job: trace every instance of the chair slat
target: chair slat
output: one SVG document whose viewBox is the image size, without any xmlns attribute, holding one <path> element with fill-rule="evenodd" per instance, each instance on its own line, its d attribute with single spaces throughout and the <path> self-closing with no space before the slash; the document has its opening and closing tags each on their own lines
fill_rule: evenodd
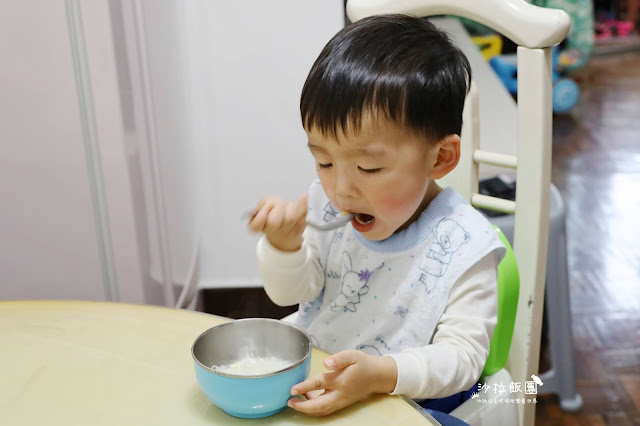
<svg viewBox="0 0 640 426">
<path fill-rule="evenodd" d="M 513 201 L 485 195 L 474 193 L 471 197 L 471 203 L 474 207 L 479 208 L 487 209 L 488 210 L 502 212 L 508 214 L 514 214 L 516 210 L 516 203 Z"/>
<path fill-rule="evenodd" d="M 485 164 L 514 169 L 517 167 L 517 157 L 515 156 L 502 154 L 486 151 L 480 150 L 476 150 L 473 154 L 473 160 L 477 163 L 481 164 Z"/>
</svg>

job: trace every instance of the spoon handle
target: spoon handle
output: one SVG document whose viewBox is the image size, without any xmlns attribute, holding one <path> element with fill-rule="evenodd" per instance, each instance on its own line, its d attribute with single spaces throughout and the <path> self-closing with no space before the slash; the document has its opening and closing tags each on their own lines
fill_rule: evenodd
<svg viewBox="0 0 640 426">
<path fill-rule="evenodd" d="M 319 231 L 328 231 L 336 229 L 342 227 L 354 217 L 353 212 L 348 214 L 343 214 L 338 217 L 334 221 L 323 223 L 316 223 L 307 219 L 305 224 Z M 256 213 L 256 209 L 249 209 L 244 212 L 241 216 L 241 220 L 247 220 L 253 217 Z"/>
<path fill-rule="evenodd" d="M 318 224 L 308 220 L 306 222 L 307 226 L 309 226 L 319 231 L 328 231 L 336 229 L 342 227 L 352 219 L 354 215 L 353 213 L 348 213 L 350 214 L 342 215 L 335 220 L 330 222 L 322 223 Z"/>
</svg>

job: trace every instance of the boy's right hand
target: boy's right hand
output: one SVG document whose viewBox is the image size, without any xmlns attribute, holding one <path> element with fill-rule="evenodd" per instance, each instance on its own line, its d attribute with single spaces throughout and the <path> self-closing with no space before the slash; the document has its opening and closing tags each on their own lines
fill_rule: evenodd
<svg viewBox="0 0 640 426">
<path fill-rule="evenodd" d="M 302 236 L 306 225 L 305 223 L 307 211 L 307 194 L 305 193 L 295 202 L 287 202 L 275 197 L 266 197 L 259 201 L 256 207 L 255 212 L 249 220 L 249 228 L 256 232 L 263 232 L 272 246 L 281 251 L 288 252 L 294 252 L 301 248 L 303 239 Z"/>
</svg>

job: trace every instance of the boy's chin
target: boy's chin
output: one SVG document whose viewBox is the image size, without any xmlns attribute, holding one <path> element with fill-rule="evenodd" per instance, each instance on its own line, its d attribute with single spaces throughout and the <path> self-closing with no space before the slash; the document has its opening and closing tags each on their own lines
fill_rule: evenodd
<svg viewBox="0 0 640 426">
<path fill-rule="evenodd" d="M 365 234 L 363 234 L 366 238 L 372 241 L 381 241 L 385 240 L 391 236 L 393 234 L 378 236 L 371 237 Z"/>
<path fill-rule="evenodd" d="M 362 232 L 361 235 L 362 235 L 369 240 L 374 241 L 381 241 L 386 239 L 390 237 L 395 232 L 391 232 L 389 231 L 385 232 L 381 230 L 376 230 L 375 228 L 368 232 Z"/>
<path fill-rule="evenodd" d="M 363 236 L 369 240 L 374 241 L 381 241 L 386 239 L 398 232 L 409 227 L 408 222 L 402 225 L 392 224 L 380 221 L 379 218 L 375 218 L 371 227 L 367 226 L 368 229 L 363 229 L 363 225 L 357 223 L 354 217 L 351 222 L 355 230 L 356 230 Z"/>
</svg>

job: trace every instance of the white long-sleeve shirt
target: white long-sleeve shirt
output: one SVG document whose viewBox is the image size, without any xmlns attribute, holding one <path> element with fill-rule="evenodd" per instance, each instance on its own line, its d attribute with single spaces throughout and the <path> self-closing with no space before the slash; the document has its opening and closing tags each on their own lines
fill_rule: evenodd
<svg viewBox="0 0 640 426">
<path fill-rule="evenodd" d="M 301 303 L 296 322 L 308 331 L 316 346 L 333 353 L 348 349 L 357 349 L 369 354 L 393 356 L 398 369 L 398 380 L 393 393 L 417 399 L 444 397 L 469 388 L 479 377 L 486 361 L 497 314 L 496 270 L 505 250 L 489 222 L 451 189 L 445 189 L 430 204 L 414 224 L 383 241 L 369 241 L 349 224 L 333 232 L 305 231 L 303 246 L 298 252 L 284 253 L 271 246 L 266 238 L 261 238 L 257 248 L 259 265 L 266 292 L 275 303 L 285 306 Z M 309 218 L 316 221 L 334 221 L 337 214 L 316 180 L 309 193 Z"/>
</svg>

